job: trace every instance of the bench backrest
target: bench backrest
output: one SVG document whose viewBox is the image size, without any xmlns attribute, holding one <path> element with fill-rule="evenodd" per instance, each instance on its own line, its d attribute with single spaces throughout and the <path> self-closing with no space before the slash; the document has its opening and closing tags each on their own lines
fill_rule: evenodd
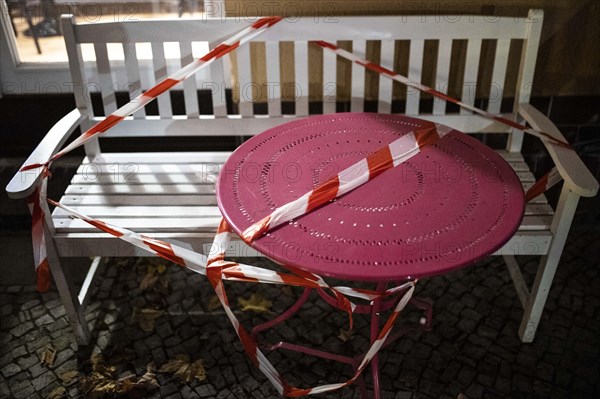
<svg viewBox="0 0 600 399">
<path fill-rule="evenodd" d="M 324 40 L 335 43 L 406 75 L 413 80 L 432 86 L 491 112 L 514 113 L 516 104 L 529 101 L 542 22 L 542 11 L 532 9 L 526 17 L 443 16 L 313 17 L 285 19 L 253 40 L 250 45 L 243 46 L 175 88 L 175 93 L 158 97 L 158 115 L 151 115 L 148 107 L 109 131 L 107 137 L 158 135 L 251 135 L 289 119 L 280 116 L 304 116 L 316 112 L 354 111 L 397 112 L 441 122 L 466 132 L 510 132 L 507 128 L 464 110 L 450 107 L 442 100 L 427 98 L 423 94 L 366 71 L 310 44 L 311 40 Z M 76 23 L 74 16 L 63 16 L 62 26 L 68 53 L 77 107 L 91 116 L 88 124 L 117 108 L 115 92 L 126 91 L 133 97 L 248 25 L 252 20 L 236 18 L 218 19 L 150 20 L 131 22 Z M 94 110 L 89 99 L 93 90 L 101 91 L 102 109 Z M 83 62 L 82 45 L 94 48 L 95 61 Z M 173 99 L 183 103 L 181 115 L 174 114 Z M 520 150 L 521 139 L 513 137 L 511 150 Z"/>
</svg>

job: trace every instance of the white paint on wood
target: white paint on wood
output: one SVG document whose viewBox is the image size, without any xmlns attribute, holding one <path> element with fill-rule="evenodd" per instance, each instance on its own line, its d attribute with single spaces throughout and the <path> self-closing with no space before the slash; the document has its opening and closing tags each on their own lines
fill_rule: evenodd
<svg viewBox="0 0 600 399">
<path fill-rule="evenodd" d="M 435 86 L 434 88 L 446 94 L 448 93 L 449 81 L 449 74 L 450 64 L 452 45 L 452 41 L 447 39 L 440 39 L 438 45 L 438 49 L 436 73 Z M 436 97 L 433 98 L 433 115 L 444 115 L 446 112 L 446 101 Z"/>
<path fill-rule="evenodd" d="M 307 116 L 309 112 L 308 106 L 309 102 L 308 56 L 308 42 L 304 40 L 294 42 L 294 59 L 295 81 L 295 108 L 296 106 L 295 115 L 298 116 Z"/>
<path fill-rule="evenodd" d="M 414 39 L 410 41 L 409 64 L 409 69 L 408 78 L 414 82 L 421 83 L 421 78 L 424 49 L 424 40 L 420 39 Z M 409 115 L 419 115 L 420 91 L 413 88 L 407 87 L 406 114 Z"/>
<path fill-rule="evenodd" d="M 352 63 L 351 78 L 351 112 L 364 112 L 365 81 L 365 68 L 355 63 Z M 352 52 L 362 58 L 366 58 L 366 40 L 354 40 L 352 43 Z"/>
</svg>

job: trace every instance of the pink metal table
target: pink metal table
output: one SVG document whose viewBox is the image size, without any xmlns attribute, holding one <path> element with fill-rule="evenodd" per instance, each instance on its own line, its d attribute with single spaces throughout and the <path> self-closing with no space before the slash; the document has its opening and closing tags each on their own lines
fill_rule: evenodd
<svg viewBox="0 0 600 399">
<path fill-rule="evenodd" d="M 386 283 L 440 274 L 471 264 L 497 250 L 514 234 L 521 222 L 524 211 L 524 198 L 521 183 L 512 168 L 495 152 L 475 139 L 453 130 L 436 144 L 429 146 L 408 161 L 386 172 L 351 192 L 312 212 L 273 230 L 255 241 L 253 247 L 290 270 L 298 272 L 306 271 L 345 280 L 377 282 L 377 290 L 384 291 Z M 217 198 L 221 212 L 234 231 L 238 234 L 279 206 L 297 198 L 339 172 L 401 136 L 424 126 L 423 120 L 396 115 L 346 113 L 314 116 L 284 124 L 266 131 L 242 144 L 224 164 L 217 185 Z M 378 312 L 394 305 L 375 301 L 359 310 L 371 313 L 372 340 L 379 330 Z M 293 308 L 272 322 L 255 330 L 253 334 L 286 318 L 308 298 L 308 289 Z M 372 361 L 374 396 L 379 397 L 377 358 Z M 322 355 L 314 350 L 304 352 Z M 428 308 L 415 299 L 416 304 Z"/>
</svg>

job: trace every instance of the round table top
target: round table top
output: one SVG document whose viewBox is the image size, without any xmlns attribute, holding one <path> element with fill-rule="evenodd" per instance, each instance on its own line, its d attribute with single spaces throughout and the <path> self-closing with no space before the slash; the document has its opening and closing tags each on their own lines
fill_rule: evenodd
<svg viewBox="0 0 600 399">
<path fill-rule="evenodd" d="M 300 269 L 324 276 L 361 281 L 385 281 L 409 279 L 442 273 L 471 264 L 498 249 L 511 237 L 520 225 L 524 211 L 524 196 L 521 184 L 513 169 L 493 150 L 471 137 L 453 130 L 435 144 L 428 146 L 409 160 L 385 172 L 347 194 L 290 222 L 275 228 L 252 243 L 253 247 L 275 261 L 292 270 Z M 241 234 L 247 227 L 271 213 L 275 208 L 299 197 L 347 167 L 369 155 L 399 137 L 423 126 L 425 121 L 398 115 L 344 113 L 306 117 L 268 130 L 243 143 L 231 156 L 222 168 L 217 184 L 218 205 L 224 217 L 236 233 Z"/>
</svg>

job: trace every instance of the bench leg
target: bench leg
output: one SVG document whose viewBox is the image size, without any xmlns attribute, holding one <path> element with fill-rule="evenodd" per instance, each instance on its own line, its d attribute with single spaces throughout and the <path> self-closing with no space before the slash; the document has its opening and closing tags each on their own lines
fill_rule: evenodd
<svg viewBox="0 0 600 399">
<path fill-rule="evenodd" d="M 86 345 L 90 342 L 90 332 L 84 314 L 83 309 L 79 301 L 77 291 L 71 279 L 64 271 L 60 262 L 54 241 L 49 231 L 45 228 L 46 238 L 46 247 L 49 266 L 60 296 L 61 300 L 74 332 L 77 344 Z"/>
<path fill-rule="evenodd" d="M 519 330 L 519 336 L 523 342 L 532 342 L 535 336 L 536 331 L 555 273 L 558 264 L 560 260 L 579 198 L 580 197 L 563 185 L 563 187 L 551 228 L 553 234 L 553 238 L 547 255 L 543 256 L 540 262 L 534 283 L 526 305 L 524 315 Z"/>
</svg>

